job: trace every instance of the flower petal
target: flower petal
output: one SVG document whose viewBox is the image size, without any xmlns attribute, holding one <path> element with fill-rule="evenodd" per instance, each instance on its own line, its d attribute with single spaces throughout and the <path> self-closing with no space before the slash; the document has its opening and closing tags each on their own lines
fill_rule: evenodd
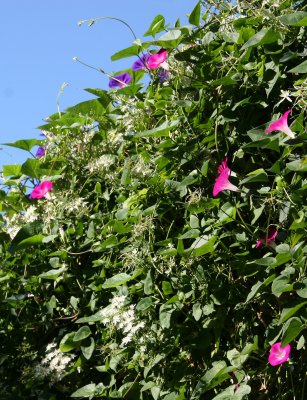
<svg viewBox="0 0 307 400">
<path fill-rule="evenodd" d="M 261 238 L 257 240 L 256 244 L 256 248 L 260 247 L 262 244 L 267 246 L 272 245 L 275 239 L 278 234 L 277 230 L 274 228 L 270 228 L 267 234 L 267 236 L 261 237 Z"/>
<path fill-rule="evenodd" d="M 225 190 L 238 191 L 238 188 L 229 181 L 229 176 L 233 173 L 227 165 L 228 158 L 226 157 L 222 162 L 218 169 L 219 176 L 216 178 L 215 183 L 213 189 L 213 196 L 216 197 L 221 191 Z"/>
<path fill-rule="evenodd" d="M 281 347 L 281 342 L 279 342 L 272 345 L 270 351 L 268 358 L 270 365 L 275 366 L 281 364 L 285 362 L 289 359 L 290 355 L 291 347 L 288 343 L 285 347 Z"/>
<path fill-rule="evenodd" d="M 264 133 L 267 134 L 273 131 L 280 131 L 284 133 L 293 139 L 295 136 L 294 132 L 289 128 L 287 118 L 288 120 L 288 116 L 292 111 L 293 110 L 288 110 L 277 120 L 273 122 L 269 125 L 268 129 L 266 129 Z"/>
<path fill-rule="evenodd" d="M 148 60 L 150 56 L 149 54 L 144 54 L 143 56 L 133 63 L 132 67 L 131 67 L 133 71 L 141 70 L 145 70 L 147 68 Z"/>
<path fill-rule="evenodd" d="M 132 78 L 130 74 L 126 72 L 125 73 L 116 75 L 109 79 L 109 87 L 112 88 L 123 88 L 132 81 Z"/>
<path fill-rule="evenodd" d="M 37 149 L 35 156 L 38 158 L 42 158 L 45 154 L 45 147 L 41 146 Z"/>
<path fill-rule="evenodd" d="M 148 68 L 152 69 L 156 69 L 161 66 L 161 64 L 165 62 L 167 57 L 167 52 L 165 49 L 161 48 L 158 52 L 150 56 L 148 60 Z"/>
<path fill-rule="evenodd" d="M 45 197 L 48 192 L 52 190 L 53 184 L 51 181 L 43 181 L 33 189 L 33 190 L 30 197 L 32 198 L 39 199 Z"/>
</svg>

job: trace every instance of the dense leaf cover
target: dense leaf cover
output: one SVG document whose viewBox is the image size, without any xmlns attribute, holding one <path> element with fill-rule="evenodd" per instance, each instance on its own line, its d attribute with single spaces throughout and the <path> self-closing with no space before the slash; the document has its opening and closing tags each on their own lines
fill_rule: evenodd
<svg viewBox="0 0 307 400">
<path fill-rule="evenodd" d="M 306 399 L 307 280 L 306 267 L 307 188 L 306 127 L 306 29 L 307 19 L 306 2 L 272 0 L 230 1 L 211 1 L 196 4 L 189 16 L 189 25 L 169 27 L 161 15 L 156 16 L 145 35 L 148 41 L 135 40 L 130 47 L 112 55 L 113 60 L 127 57 L 127 70 L 111 75 L 110 90 L 86 89 L 94 98 L 50 116 L 41 128 L 42 140 L 24 139 L 8 145 L 29 151 L 31 155 L 22 165 L 5 165 L 2 170 L 0 252 L 0 347 L 1 399 L 54 400 L 72 398 L 100 398 L 157 400 L 214 399 Z"/>
</svg>

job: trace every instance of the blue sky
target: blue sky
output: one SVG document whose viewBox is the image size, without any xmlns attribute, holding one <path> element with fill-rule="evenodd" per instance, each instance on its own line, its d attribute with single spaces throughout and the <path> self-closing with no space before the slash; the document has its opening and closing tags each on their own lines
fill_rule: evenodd
<svg viewBox="0 0 307 400">
<path fill-rule="evenodd" d="M 1 21 L 0 28 L 0 44 L 1 48 L 0 69 L 0 113 L 1 117 L 0 130 L 0 143 L 13 142 L 18 139 L 39 138 L 39 131 L 35 128 L 43 123 L 43 119 L 57 111 L 57 96 L 63 82 L 69 83 L 60 99 L 61 110 L 92 97 L 82 89 L 89 87 L 107 89 L 108 78 L 72 60 L 76 55 L 80 60 L 109 72 L 117 71 L 131 65 L 131 58 L 114 62 L 110 60 L 111 55 L 120 50 L 131 45 L 134 39 L 128 29 L 117 21 L 108 20 L 100 21 L 89 27 L 85 24 L 78 28 L 78 21 L 104 16 L 112 16 L 123 19 L 133 28 L 137 37 L 141 37 L 157 14 L 162 14 L 171 27 L 179 16 L 186 24 L 186 14 L 191 12 L 197 0 L 132 0 L 128 1 L 118 0 L 111 1 L 103 0 L 2 0 L 0 6 Z M 26 152 L 0 145 L 0 170 L 4 164 L 22 163 L 28 156 Z"/>
</svg>

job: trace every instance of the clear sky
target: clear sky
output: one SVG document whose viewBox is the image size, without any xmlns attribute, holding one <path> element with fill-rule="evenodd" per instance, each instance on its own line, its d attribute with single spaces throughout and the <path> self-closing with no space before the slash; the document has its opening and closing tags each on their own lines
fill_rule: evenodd
<svg viewBox="0 0 307 400">
<path fill-rule="evenodd" d="M 73 60 L 74 56 L 87 63 L 110 72 L 126 68 L 131 65 L 132 59 L 125 59 L 114 62 L 110 59 L 111 55 L 120 50 L 131 45 L 134 39 L 128 29 L 117 21 L 108 20 L 100 21 L 89 27 L 85 24 L 78 28 L 78 21 L 104 16 L 112 16 L 123 19 L 133 28 L 137 37 L 141 38 L 156 15 L 162 14 L 172 27 L 178 17 L 186 23 L 186 14 L 191 12 L 197 1 L 193 0 L 67 0 L 0 0 L 0 44 L 1 48 L 0 65 L 0 143 L 13 142 L 19 139 L 39 138 L 39 131 L 35 128 L 44 123 L 43 119 L 57 111 L 57 96 L 63 82 L 69 83 L 60 99 L 61 110 L 90 98 L 90 94 L 83 91 L 86 87 L 107 88 L 108 80 L 103 74 L 84 67 Z M 22 163 L 27 157 L 27 153 L 1 145 L 0 156 L 0 171 L 4 164 Z"/>
</svg>

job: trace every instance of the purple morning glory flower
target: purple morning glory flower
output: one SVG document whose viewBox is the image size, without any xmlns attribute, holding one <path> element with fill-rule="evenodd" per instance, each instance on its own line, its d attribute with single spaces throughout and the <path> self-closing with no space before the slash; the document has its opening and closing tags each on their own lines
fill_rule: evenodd
<svg viewBox="0 0 307 400">
<path fill-rule="evenodd" d="M 123 88 L 132 81 L 132 78 L 130 74 L 126 72 L 125 73 L 113 76 L 109 81 L 109 87 L 112 88 Z"/>
<path fill-rule="evenodd" d="M 42 158 L 45 154 L 45 147 L 41 146 L 37 149 L 37 151 L 35 155 L 35 157 L 40 158 Z"/>
<path fill-rule="evenodd" d="M 160 69 L 162 70 L 159 73 L 159 80 L 161 83 L 166 81 L 169 80 L 170 75 L 168 70 L 164 69 Z"/>
<path fill-rule="evenodd" d="M 143 55 L 143 56 L 133 63 L 132 67 L 131 67 L 133 71 L 141 70 L 145 70 L 147 68 L 148 62 L 150 55 L 148 54 Z"/>
</svg>

